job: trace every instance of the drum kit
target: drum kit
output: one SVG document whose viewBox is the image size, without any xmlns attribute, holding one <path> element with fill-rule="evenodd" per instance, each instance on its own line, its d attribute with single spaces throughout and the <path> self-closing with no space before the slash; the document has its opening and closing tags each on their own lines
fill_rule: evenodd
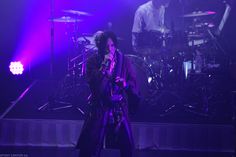
<svg viewBox="0 0 236 157">
<path fill-rule="evenodd" d="M 48 21 L 50 21 L 58 23 L 63 23 L 66 25 L 73 25 L 73 30 L 68 30 L 69 33 L 65 33 L 67 34 L 69 39 L 73 44 L 73 48 L 75 53 L 71 54 L 73 53 L 68 54 L 67 65 L 67 75 L 69 75 L 72 77 L 80 77 L 84 75 L 85 73 L 85 67 L 86 59 L 87 61 L 89 55 L 91 55 L 90 53 L 96 49 L 94 40 L 94 36 L 87 34 L 82 34 L 78 32 L 79 23 L 83 21 L 84 17 L 89 17 L 93 15 L 91 14 L 83 11 L 73 10 L 69 9 L 71 10 L 62 10 L 62 11 L 66 16 L 59 17 L 57 18 L 53 18 Z M 77 81 L 78 78 L 73 79 Z"/>
<path fill-rule="evenodd" d="M 165 77 L 165 75 L 169 75 L 169 73 L 164 74 L 166 70 L 173 73 L 174 70 L 180 70 L 178 73 L 183 70 L 185 75 L 185 79 L 187 79 L 189 73 L 199 73 L 203 72 L 207 65 L 206 60 L 208 54 L 203 54 L 202 50 L 206 50 L 211 40 L 209 36 L 208 30 L 214 28 L 214 23 L 204 20 L 204 17 L 210 16 L 216 14 L 216 12 L 210 11 L 198 11 L 183 15 L 182 18 L 187 18 L 192 20 L 191 24 L 187 28 L 186 32 L 178 32 L 168 33 L 154 32 L 148 31 L 150 32 L 139 33 L 138 37 L 138 53 L 153 69 L 157 68 L 156 72 L 160 78 Z M 219 67 L 216 64 L 212 66 Z"/>
<path fill-rule="evenodd" d="M 213 11 L 196 11 L 191 13 L 183 15 L 182 18 L 191 21 L 185 32 L 179 32 L 163 34 L 160 32 L 150 32 L 143 34 L 140 33 L 138 39 L 140 44 L 137 52 L 142 59 L 143 57 L 142 71 L 146 71 L 146 82 L 147 86 L 145 90 L 147 95 L 144 103 L 150 106 L 157 106 L 163 101 L 163 97 L 174 97 L 173 101 L 164 102 L 165 106 L 162 110 L 163 112 L 159 115 L 165 115 L 179 106 L 174 103 L 181 100 L 181 104 L 186 103 L 185 107 L 188 109 L 199 108 L 196 112 L 202 115 L 207 115 L 209 111 L 208 95 L 206 91 L 210 90 L 207 81 L 211 81 L 212 71 L 219 69 L 221 65 L 216 60 L 214 45 L 210 33 L 214 29 L 215 25 L 209 20 L 211 16 L 217 13 Z M 189 91 L 184 90 L 193 86 L 197 84 L 199 85 L 198 89 L 203 89 L 197 94 L 201 94 L 200 99 L 204 100 L 204 105 L 193 105 L 193 103 L 185 101 L 186 92 L 196 94 L 197 90 Z M 181 105 L 181 110 L 183 106 Z"/>
<path fill-rule="evenodd" d="M 79 111 L 82 116 L 84 116 L 88 107 L 87 102 L 88 104 L 88 99 L 90 92 L 88 85 L 83 77 L 85 73 L 85 65 L 88 58 L 94 53 L 95 49 L 95 45 L 94 36 L 87 34 L 80 34 L 78 29 L 81 22 L 87 17 L 92 16 L 92 14 L 86 12 L 74 10 L 61 10 L 66 16 L 51 18 L 48 20 L 51 22 L 60 23 L 66 25 L 66 30 L 65 34 L 68 41 L 74 46 L 70 50 L 67 55 L 67 71 L 65 76 L 61 82 L 59 83 L 59 87 L 53 97 L 53 101 L 49 103 L 47 101 L 46 105 L 42 105 L 38 110 L 50 110 L 54 111 L 58 110 L 62 110 L 70 108 L 74 108 Z"/>
</svg>

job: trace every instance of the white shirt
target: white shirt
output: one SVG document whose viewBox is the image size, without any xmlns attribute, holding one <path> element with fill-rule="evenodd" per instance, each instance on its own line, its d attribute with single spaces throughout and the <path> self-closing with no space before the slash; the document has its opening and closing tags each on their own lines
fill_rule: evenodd
<svg viewBox="0 0 236 157">
<path fill-rule="evenodd" d="M 144 31 L 153 31 L 166 32 L 167 30 L 165 26 L 164 16 L 165 14 L 165 6 L 160 6 L 159 8 L 155 8 L 152 3 L 152 1 L 148 1 L 148 2 L 140 6 L 139 7 L 136 12 L 135 14 L 133 26 L 132 31 L 134 33 L 139 33 Z"/>
</svg>

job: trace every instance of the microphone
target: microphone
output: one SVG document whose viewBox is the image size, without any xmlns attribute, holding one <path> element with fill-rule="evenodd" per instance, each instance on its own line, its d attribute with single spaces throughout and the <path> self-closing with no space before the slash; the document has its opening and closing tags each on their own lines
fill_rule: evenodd
<svg viewBox="0 0 236 157">
<path fill-rule="evenodd" d="M 111 64 L 111 60 L 110 59 L 106 59 L 106 60 L 102 62 L 101 66 L 102 66 L 101 70 L 103 74 L 106 74 L 107 72 L 107 70 L 108 72 Z"/>
<path fill-rule="evenodd" d="M 111 60 L 110 59 L 106 59 L 104 63 L 103 64 L 106 68 L 110 68 L 111 62 Z"/>
</svg>

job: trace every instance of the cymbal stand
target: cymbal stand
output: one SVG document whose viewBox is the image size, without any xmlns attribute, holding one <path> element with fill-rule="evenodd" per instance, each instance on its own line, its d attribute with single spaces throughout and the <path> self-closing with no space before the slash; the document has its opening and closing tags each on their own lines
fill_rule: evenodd
<svg viewBox="0 0 236 157">
<path fill-rule="evenodd" d="M 212 42 L 213 42 L 214 46 L 216 49 L 216 50 L 220 50 L 224 55 L 228 54 L 226 52 L 222 46 L 218 41 L 214 34 L 212 33 L 210 29 L 207 29 L 207 33 L 208 33 L 210 37 Z"/>
<path fill-rule="evenodd" d="M 51 47 L 50 60 L 50 77 L 53 77 L 54 73 L 54 36 L 55 38 L 54 34 L 55 32 L 54 21 L 52 19 L 51 23 L 50 35 L 51 39 L 50 43 L 51 41 L 50 47 L 51 45 L 50 49 Z M 50 9 L 51 7 L 50 11 L 51 9 L 50 13 L 51 19 L 55 18 L 54 17 L 54 0 L 51 0 L 50 3 Z"/>
<path fill-rule="evenodd" d="M 84 76 L 85 74 L 85 67 L 86 69 L 85 65 L 86 57 L 86 52 L 85 43 L 82 43 L 81 53 L 82 55 L 82 59 L 81 64 L 82 62 L 81 67 L 81 71 L 79 75 L 80 76 Z M 78 28 L 78 20 L 76 20 L 75 27 L 75 33 L 76 35 L 79 34 L 78 31 L 79 33 Z M 76 19 L 80 19 L 78 18 L 82 15 L 79 14 L 76 14 Z M 87 43 L 87 39 L 82 35 L 80 36 L 83 37 L 86 41 Z M 77 45 L 79 48 L 79 44 L 77 41 Z M 79 36 L 76 36 L 76 38 L 77 40 Z"/>
<path fill-rule="evenodd" d="M 190 73 L 193 73 L 198 72 L 200 71 L 196 71 L 196 64 L 194 64 L 195 58 L 196 56 L 197 58 L 198 54 L 199 49 L 198 51 L 199 45 L 196 43 L 194 42 L 198 40 L 195 39 L 199 39 L 197 37 L 198 35 L 202 35 L 200 34 L 204 32 L 200 32 L 202 31 L 200 30 L 195 26 L 199 23 L 200 20 L 201 22 L 200 18 L 194 18 L 192 22 L 192 27 L 191 25 L 192 30 L 190 30 L 191 32 L 189 34 L 190 37 L 189 38 L 188 47 L 189 45 L 189 50 L 191 53 L 191 66 Z M 196 38 L 195 36 L 196 34 Z"/>
</svg>

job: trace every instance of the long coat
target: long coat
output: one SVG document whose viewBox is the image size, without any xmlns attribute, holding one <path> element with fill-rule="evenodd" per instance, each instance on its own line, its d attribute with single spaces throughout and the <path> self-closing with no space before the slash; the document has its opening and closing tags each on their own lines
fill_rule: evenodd
<svg viewBox="0 0 236 157">
<path fill-rule="evenodd" d="M 101 64 L 103 59 L 97 53 L 87 61 L 86 72 L 86 76 L 92 95 L 90 101 L 91 101 L 90 105 L 90 109 L 89 113 L 86 118 L 79 138 L 77 144 L 77 148 L 86 150 L 90 152 L 94 155 L 99 154 L 103 144 L 103 140 L 107 130 L 107 126 L 109 117 L 109 113 L 112 103 L 110 96 L 110 88 L 109 84 L 113 84 L 114 83 L 113 79 L 110 79 L 104 76 L 100 71 Z M 123 121 L 122 121 L 130 145 L 133 147 L 133 140 L 128 116 L 129 112 L 137 107 L 139 100 L 139 92 L 135 77 L 136 77 L 135 73 L 129 60 L 127 57 L 119 52 L 116 52 L 116 62 L 113 74 L 113 78 L 114 77 L 118 76 L 125 79 L 127 83 L 127 87 L 123 88 L 122 91 L 123 101 L 122 105 L 123 117 Z"/>
</svg>

